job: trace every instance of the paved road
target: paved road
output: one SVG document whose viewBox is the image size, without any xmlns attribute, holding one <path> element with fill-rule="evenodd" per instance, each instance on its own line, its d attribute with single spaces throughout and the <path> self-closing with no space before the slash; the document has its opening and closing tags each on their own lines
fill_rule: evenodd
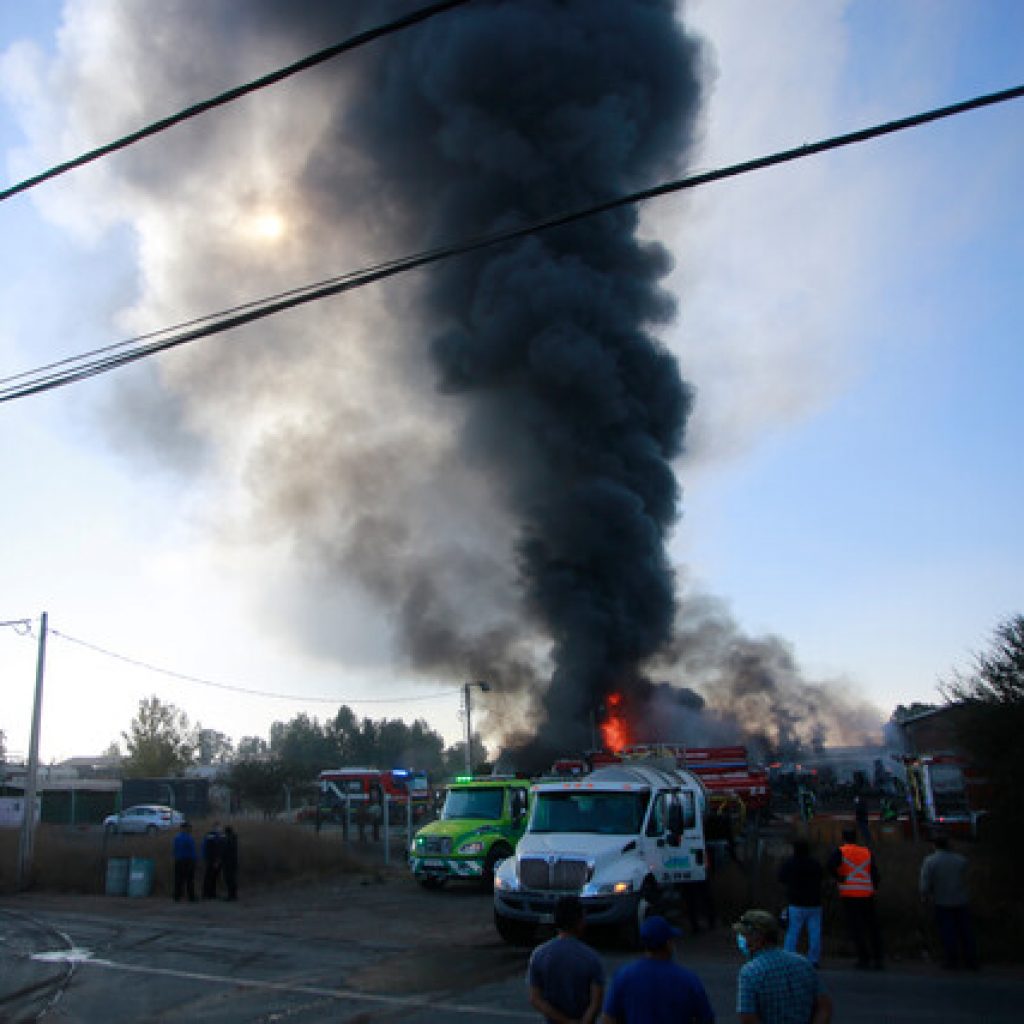
<svg viewBox="0 0 1024 1024">
<path fill-rule="evenodd" d="M 496 938 L 490 920 L 490 898 L 468 889 L 427 894 L 399 875 L 382 882 L 366 879 L 253 896 L 239 903 L 174 904 L 165 900 L 134 900 L 100 897 L 20 897 L 0 900 L 0 1020 L 14 1022 L 42 1020 L 84 1024 L 150 1021 L 225 1022 L 401 1022 L 405 1024 L 537 1020 L 526 1006 L 523 977 L 528 950 L 508 949 Z M 1002 1024 L 1021 1020 L 1024 973 L 994 969 L 978 975 L 943 974 L 925 965 L 901 966 L 870 975 L 835 967 L 822 972 L 837 1004 L 837 1022 L 933 1022 Z M 721 1020 L 732 1020 L 737 959 L 725 930 L 715 935 L 680 940 L 678 955 L 703 977 Z M 631 956 L 604 943 L 600 948 L 610 972 Z"/>
</svg>

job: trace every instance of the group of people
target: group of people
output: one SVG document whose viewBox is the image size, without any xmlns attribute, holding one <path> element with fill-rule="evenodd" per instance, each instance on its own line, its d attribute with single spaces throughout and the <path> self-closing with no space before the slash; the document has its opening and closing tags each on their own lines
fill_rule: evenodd
<svg viewBox="0 0 1024 1024">
<path fill-rule="evenodd" d="M 217 899 L 219 882 L 223 875 L 227 900 L 237 900 L 238 866 L 238 837 L 232 826 L 226 826 L 222 832 L 219 822 L 215 822 L 203 838 L 201 846 L 201 855 L 203 866 L 202 899 Z M 195 892 L 195 874 L 199 857 L 190 822 L 183 821 L 173 843 L 172 849 L 174 868 L 173 900 L 178 901 L 185 895 L 194 903 L 197 898 Z"/>
<path fill-rule="evenodd" d="M 560 897 L 554 910 L 556 937 L 536 948 L 531 956 L 527 976 L 531 1005 L 551 1024 L 676 1024 L 683 1021 L 712 1024 L 716 1017 L 704 985 L 696 973 L 675 962 L 673 939 L 681 933 L 660 915 L 647 918 L 639 930 L 644 956 L 617 971 L 606 990 L 603 964 L 595 952 L 581 940 L 585 927 L 583 904 L 576 896 Z M 833 1004 L 814 967 L 807 959 L 779 948 L 780 931 L 776 918 L 765 910 L 748 910 L 733 927 L 739 951 L 746 958 L 737 979 L 737 1010 L 741 1022 L 767 1024 L 829 1024 Z"/>
<path fill-rule="evenodd" d="M 822 889 L 827 874 L 834 879 L 860 969 L 883 969 L 884 955 L 874 898 L 881 878 L 870 846 L 858 841 L 857 829 L 849 829 L 823 865 L 812 856 L 808 842 L 799 838 L 778 874 L 787 896 L 785 935 L 776 916 L 765 910 L 747 910 L 733 926 L 737 946 L 745 961 L 737 976 L 737 1013 L 742 1024 L 828 1024 L 832 1015 L 832 1002 L 819 977 L 822 943 Z M 560 897 L 554 908 L 555 938 L 537 947 L 531 955 L 527 975 L 530 1003 L 550 1024 L 658 1024 L 682 1021 L 710 1024 L 715 1018 L 705 987 L 696 973 L 675 962 L 673 939 L 681 933 L 660 916 L 649 917 L 639 930 L 644 957 L 620 969 L 606 988 L 603 962 L 582 939 L 585 928 L 584 907 L 579 897 Z M 977 968 L 978 962 L 968 907 L 967 858 L 951 849 L 947 838 L 934 839 L 935 850 L 922 863 L 919 884 L 921 898 L 933 909 L 947 968 Z M 807 956 L 796 953 L 804 931 L 807 936 Z"/>
<path fill-rule="evenodd" d="M 857 954 L 857 967 L 864 969 L 884 969 L 884 955 L 882 939 L 876 913 L 876 895 L 880 882 L 877 861 L 868 842 L 858 839 L 858 829 L 847 829 L 842 832 L 842 842 L 831 854 L 823 867 L 810 853 L 809 844 L 804 840 L 794 841 L 792 856 L 780 867 L 779 880 L 786 890 L 788 923 L 784 949 L 795 953 L 802 934 L 806 931 L 808 960 L 817 967 L 821 958 L 822 911 L 822 884 L 826 871 L 835 881 L 847 928 Z M 979 965 L 970 916 L 966 857 L 951 850 L 948 838 L 941 836 L 934 839 L 935 850 L 923 862 L 918 880 L 921 900 L 932 908 L 943 951 L 943 966 L 952 970 L 962 965 L 972 970 Z"/>
</svg>

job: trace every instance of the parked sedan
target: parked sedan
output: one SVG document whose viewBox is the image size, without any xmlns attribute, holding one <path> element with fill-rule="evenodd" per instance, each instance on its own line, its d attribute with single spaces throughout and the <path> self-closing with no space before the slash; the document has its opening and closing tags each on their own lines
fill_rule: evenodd
<svg viewBox="0 0 1024 1024">
<path fill-rule="evenodd" d="M 108 816 L 104 821 L 105 830 L 110 833 L 138 833 L 153 834 L 160 830 L 170 829 L 179 826 L 184 819 L 184 815 L 168 806 L 160 805 L 137 805 L 126 809 L 118 814 Z"/>
</svg>

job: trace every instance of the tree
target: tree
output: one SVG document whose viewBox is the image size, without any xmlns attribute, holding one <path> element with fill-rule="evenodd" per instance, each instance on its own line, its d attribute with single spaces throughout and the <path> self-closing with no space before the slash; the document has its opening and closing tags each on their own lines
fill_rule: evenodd
<svg viewBox="0 0 1024 1024">
<path fill-rule="evenodd" d="M 238 758 L 244 760 L 258 760 L 269 755 L 270 749 L 268 742 L 261 737 L 255 736 L 245 736 L 239 740 L 236 750 Z"/>
<path fill-rule="evenodd" d="M 164 777 L 179 774 L 194 761 L 198 742 L 197 734 L 190 727 L 188 717 L 173 705 L 162 702 L 155 696 L 139 701 L 138 711 L 127 732 L 122 732 L 126 753 L 122 766 L 125 777 Z"/>
<path fill-rule="evenodd" d="M 231 760 L 234 752 L 234 747 L 230 738 L 225 734 L 213 729 L 202 728 L 197 725 L 196 736 L 198 747 L 198 759 L 200 764 L 206 766 L 217 764 L 223 764 Z"/>
<path fill-rule="evenodd" d="M 1018 747 L 1024 731 L 1024 615 L 1016 615 L 998 625 L 988 650 L 975 656 L 972 671 L 956 674 L 940 688 L 947 701 L 962 708 L 959 732 L 963 744 L 981 775 L 989 780 L 992 795 L 991 826 L 1004 849 L 1016 851 L 1024 835 L 1024 791 L 1020 784 Z"/>
</svg>

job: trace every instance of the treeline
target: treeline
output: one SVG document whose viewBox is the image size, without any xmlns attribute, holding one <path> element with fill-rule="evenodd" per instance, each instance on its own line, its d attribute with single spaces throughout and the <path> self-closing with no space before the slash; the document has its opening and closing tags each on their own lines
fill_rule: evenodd
<svg viewBox="0 0 1024 1024">
<path fill-rule="evenodd" d="M 318 772 L 331 768 L 361 766 L 381 769 L 412 768 L 426 771 L 435 781 L 463 772 L 465 765 L 465 745 L 462 741 L 446 747 L 443 737 L 420 718 L 410 724 L 400 719 L 357 717 L 350 707 L 342 705 L 334 716 L 323 721 L 301 712 L 289 721 L 274 721 L 268 737 L 244 736 L 236 745 L 225 734 L 190 723 L 186 713 L 154 696 L 141 701 L 128 730 L 121 734 L 125 752 L 115 743 L 107 751 L 120 757 L 122 774 L 129 777 L 163 777 L 179 775 L 192 765 L 222 765 L 235 799 L 267 812 L 279 809 L 288 801 L 300 802 L 311 795 Z M 477 769 L 486 761 L 487 753 L 479 736 L 474 734 L 473 747 Z"/>
</svg>

